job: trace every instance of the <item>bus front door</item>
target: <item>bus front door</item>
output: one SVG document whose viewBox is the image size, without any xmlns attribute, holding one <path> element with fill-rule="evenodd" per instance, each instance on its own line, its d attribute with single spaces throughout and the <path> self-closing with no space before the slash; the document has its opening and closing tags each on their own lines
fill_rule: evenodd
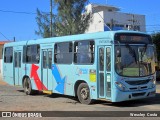
<svg viewBox="0 0 160 120">
<path fill-rule="evenodd" d="M 52 90 L 53 88 L 52 70 L 51 71 L 52 67 L 52 49 L 44 49 L 46 50 L 42 50 L 42 80 L 44 85 L 48 90 Z M 44 91 L 44 88 L 43 89 Z"/>
<path fill-rule="evenodd" d="M 22 70 L 21 69 L 21 51 L 15 51 L 14 54 L 14 85 L 20 85 L 21 83 L 21 74 Z"/>
<path fill-rule="evenodd" d="M 98 84 L 99 98 L 102 99 L 106 99 L 111 100 L 111 74 L 112 76 L 111 71 L 111 47 L 109 46 L 102 47 L 104 46 L 100 47 L 99 46 L 98 51 L 99 52 L 98 55 L 99 55 L 98 58 Z"/>
</svg>

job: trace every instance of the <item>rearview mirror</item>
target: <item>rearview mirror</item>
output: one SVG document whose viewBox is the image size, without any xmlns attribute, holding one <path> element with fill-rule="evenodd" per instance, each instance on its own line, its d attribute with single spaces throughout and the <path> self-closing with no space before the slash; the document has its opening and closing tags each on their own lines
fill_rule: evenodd
<svg viewBox="0 0 160 120">
<path fill-rule="evenodd" d="M 119 48 L 117 48 L 116 52 L 116 56 L 119 57 L 121 57 L 121 49 Z"/>
</svg>

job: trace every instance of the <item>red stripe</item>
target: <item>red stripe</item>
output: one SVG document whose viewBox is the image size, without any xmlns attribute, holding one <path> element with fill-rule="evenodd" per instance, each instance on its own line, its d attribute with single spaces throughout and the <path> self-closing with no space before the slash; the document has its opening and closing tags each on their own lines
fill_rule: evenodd
<svg viewBox="0 0 160 120">
<path fill-rule="evenodd" d="M 31 73 L 30 77 L 33 78 L 35 83 L 38 90 L 48 90 L 45 86 L 41 81 L 37 73 L 37 71 L 39 68 L 39 66 L 37 66 L 33 64 L 32 63 L 31 69 Z"/>
</svg>

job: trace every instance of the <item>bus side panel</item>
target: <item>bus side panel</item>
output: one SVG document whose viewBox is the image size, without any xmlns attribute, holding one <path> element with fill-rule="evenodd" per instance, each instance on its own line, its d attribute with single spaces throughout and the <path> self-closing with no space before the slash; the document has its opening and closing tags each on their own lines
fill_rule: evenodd
<svg viewBox="0 0 160 120">
<path fill-rule="evenodd" d="M 85 81 L 88 85 L 90 90 L 90 95 L 91 99 L 97 99 L 97 82 L 96 75 L 97 77 L 96 72 L 96 65 L 75 65 L 74 68 L 74 73 L 73 71 L 74 77 L 74 83 L 73 83 L 75 86 L 76 81 L 81 80 Z"/>
<path fill-rule="evenodd" d="M 73 82 L 74 81 L 73 77 L 73 73 L 74 69 L 73 70 L 73 65 L 60 65 L 52 64 L 52 68 L 53 84 L 53 92 L 62 94 L 71 95 L 73 96 L 74 95 L 74 91 Z"/>
<path fill-rule="evenodd" d="M 94 74 L 91 75 L 90 72 L 90 70 L 96 70 L 94 65 L 72 65 L 74 64 L 68 65 L 59 65 L 53 64 L 52 66 L 53 82 L 53 91 L 56 93 L 64 94 L 74 96 L 75 94 L 74 88 L 75 84 L 78 80 L 82 80 L 86 82 L 88 85 L 90 89 L 90 93 L 91 99 L 97 99 L 97 89 L 96 91 L 97 86 L 96 79 L 96 75 Z"/>
<path fill-rule="evenodd" d="M 14 82 L 13 65 L 13 48 L 13 47 L 8 46 L 10 47 L 6 46 L 4 46 L 3 55 L 3 63 L 2 61 L 3 67 L 3 80 L 9 84 L 12 85 L 16 84 Z M 7 52 L 6 48 L 7 50 L 7 47 L 10 48 L 8 47 L 12 48 L 12 50 L 10 49 L 9 51 L 9 48 Z M 5 58 L 7 55 L 8 54 L 10 54 L 10 56 L 6 58 Z M 7 62 L 5 62 L 5 59 L 6 59 Z M 6 53 L 6 56 L 5 55 Z"/>
<path fill-rule="evenodd" d="M 28 64 L 27 67 L 27 73 L 26 71 L 27 75 L 28 77 L 29 75 L 31 82 L 33 91 L 34 90 L 40 90 L 38 91 L 45 90 L 49 90 L 47 85 L 46 87 L 44 84 L 47 80 L 46 79 L 42 80 L 41 77 L 42 70 L 41 69 L 40 63 L 38 64 Z"/>
<path fill-rule="evenodd" d="M 38 73 L 39 69 L 38 65 L 32 64 L 26 64 L 26 77 L 27 75 L 30 79 L 33 91 L 34 90 L 38 90 L 38 88 L 35 83 L 35 82 L 39 77 Z"/>
<path fill-rule="evenodd" d="M 21 67 L 21 71 L 22 75 L 21 73 L 21 78 L 22 82 L 21 80 L 20 85 L 22 85 L 23 77 L 26 76 L 26 67 L 24 62 L 23 64 L 23 52 L 22 55 L 22 60 Z"/>
<path fill-rule="evenodd" d="M 13 62 L 11 63 L 3 63 L 3 80 L 9 84 L 12 85 L 16 84 L 14 82 L 13 69 Z"/>
</svg>

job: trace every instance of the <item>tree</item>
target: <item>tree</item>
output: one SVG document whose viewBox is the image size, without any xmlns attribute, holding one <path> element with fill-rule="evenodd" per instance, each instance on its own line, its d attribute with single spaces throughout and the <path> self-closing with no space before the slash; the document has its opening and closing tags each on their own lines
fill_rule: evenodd
<svg viewBox="0 0 160 120">
<path fill-rule="evenodd" d="M 85 32 L 89 26 L 89 23 L 92 22 L 92 18 L 91 13 L 87 13 L 85 9 L 85 5 L 87 4 L 88 0 L 54 0 L 54 6 L 56 6 L 57 10 L 56 14 L 53 14 L 53 22 L 52 26 L 53 30 L 53 36 L 60 36 L 69 35 L 80 34 Z M 36 34 L 40 35 L 43 37 L 51 37 L 49 33 L 50 33 L 50 22 L 49 15 L 48 15 L 37 10 L 37 18 L 36 18 L 39 30 L 40 31 L 36 31 Z"/>
<path fill-rule="evenodd" d="M 92 20 L 91 19 L 91 13 L 87 13 L 85 9 L 85 6 L 88 1 L 89 0 L 55 0 L 55 4 L 57 4 L 58 8 L 57 10 L 58 12 L 56 21 L 57 31 L 58 36 L 67 35 L 79 34 L 84 33 L 89 26 L 89 24 Z"/>
<path fill-rule="evenodd" d="M 160 33 L 157 33 L 152 35 L 153 42 L 156 46 L 157 58 L 159 62 L 160 60 Z"/>
<path fill-rule="evenodd" d="M 35 31 L 36 34 L 42 36 L 44 38 L 46 38 L 51 37 L 50 30 L 50 21 L 49 16 L 50 18 L 49 14 L 41 12 L 39 11 L 41 10 L 37 9 L 37 15 L 36 19 L 38 27 L 38 31 Z"/>
</svg>

